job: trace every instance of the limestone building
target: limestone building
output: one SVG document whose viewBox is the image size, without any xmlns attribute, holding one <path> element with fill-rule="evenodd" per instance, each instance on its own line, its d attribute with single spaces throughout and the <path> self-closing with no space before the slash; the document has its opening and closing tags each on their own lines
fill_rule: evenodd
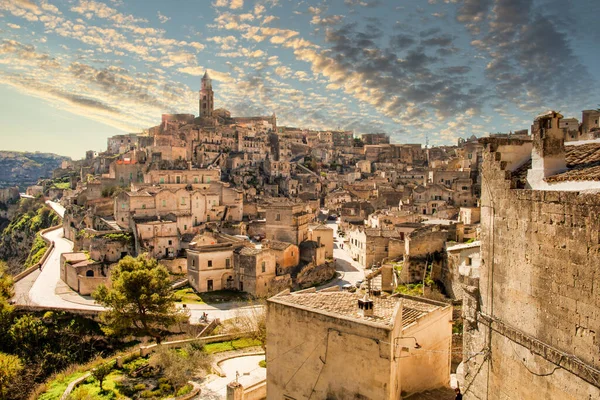
<svg viewBox="0 0 600 400">
<path fill-rule="evenodd" d="M 449 386 L 452 306 L 427 300 L 409 297 L 365 298 L 362 294 L 327 290 L 317 292 L 313 289 L 291 293 L 285 291 L 269 299 L 267 303 L 267 399 L 362 399 L 395 400 L 410 394 L 432 389 Z"/>
<path fill-rule="evenodd" d="M 234 271 L 234 250 L 241 248 L 245 245 L 243 240 L 227 235 L 206 233 L 201 235 L 196 236 L 190 244 L 190 248 L 187 251 L 187 275 L 191 286 L 198 292 L 207 292 L 215 290 L 230 290 L 235 288 L 233 275 Z"/>
</svg>

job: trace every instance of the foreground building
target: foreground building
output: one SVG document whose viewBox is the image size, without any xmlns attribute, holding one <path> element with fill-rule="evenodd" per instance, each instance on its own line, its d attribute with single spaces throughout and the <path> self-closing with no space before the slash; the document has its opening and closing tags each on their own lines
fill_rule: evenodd
<svg viewBox="0 0 600 400">
<path fill-rule="evenodd" d="M 600 254 L 599 250 L 600 176 L 597 165 L 600 160 L 600 143 L 564 145 L 564 134 L 560 128 L 561 115 L 551 111 L 538 117 L 534 123 L 532 139 L 492 138 L 485 140 L 481 206 L 481 259 L 479 285 L 471 274 L 465 287 L 463 310 L 465 318 L 464 331 L 464 378 L 465 398 L 484 399 L 600 399 Z"/>
<path fill-rule="evenodd" d="M 268 350 L 267 399 L 398 399 L 402 396 L 426 390 L 449 386 L 450 364 L 452 306 L 428 300 L 409 297 L 366 298 L 357 293 L 342 292 L 328 289 L 317 293 L 314 288 L 299 292 L 285 291 L 269 299 L 267 305 L 267 346 Z"/>
</svg>

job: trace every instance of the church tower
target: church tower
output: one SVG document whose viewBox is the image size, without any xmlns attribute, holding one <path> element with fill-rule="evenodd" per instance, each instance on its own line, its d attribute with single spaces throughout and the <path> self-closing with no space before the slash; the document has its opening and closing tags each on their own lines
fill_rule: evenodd
<svg viewBox="0 0 600 400">
<path fill-rule="evenodd" d="M 211 117 L 214 107 L 214 94 L 212 88 L 212 81 L 206 70 L 201 82 L 201 86 L 199 104 L 199 117 Z"/>
</svg>

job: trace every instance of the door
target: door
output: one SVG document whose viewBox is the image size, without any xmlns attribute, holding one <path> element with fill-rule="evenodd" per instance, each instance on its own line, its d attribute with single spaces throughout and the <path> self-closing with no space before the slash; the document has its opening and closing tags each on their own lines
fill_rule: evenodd
<svg viewBox="0 0 600 400">
<path fill-rule="evenodd" d="M 245 290 L 243 288 L 243 282 L 239 282 L 239 290 L 241 291 Z"/>
<path fill-rule="evenodd" d="M 213 291 L 213 280 L 207 280 L 207 291 Z"/>
</svg>

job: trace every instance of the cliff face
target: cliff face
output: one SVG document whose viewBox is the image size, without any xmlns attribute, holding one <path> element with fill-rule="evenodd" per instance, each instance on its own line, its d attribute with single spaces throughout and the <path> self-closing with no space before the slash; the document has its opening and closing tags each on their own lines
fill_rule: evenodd
<svg viewBox="0 0 600 400">
<path fill-rule="evenodd" d="M 27 263 L 34 264 L 30 261 L 43 254 L 42 248 L 45 243 L 39 237 L 36 241 L 36 235 L 40 230 L 59 224 L 59 218 L 46 207 L 42 200 L 26 199 L 22 199 L 19 203 L 19 207 L 15 216 L 0 234 L 0 259 L 5 261 L 8 265 L 10 274 L 15 274 L 26 268 Z M 35 253 L 30 255 L 31 252 Z"/>
<path fill-rule="evenodd" d="M 17 186 L 23 189 L 36 183 L 40 177 L 52 177 L 52 171 L 60 166 L 63 160 L 70 160 L 70 158 L 49 153 L 38 153 L 7 151 L 0 151 L 0 187 Z"/>
</svg>

